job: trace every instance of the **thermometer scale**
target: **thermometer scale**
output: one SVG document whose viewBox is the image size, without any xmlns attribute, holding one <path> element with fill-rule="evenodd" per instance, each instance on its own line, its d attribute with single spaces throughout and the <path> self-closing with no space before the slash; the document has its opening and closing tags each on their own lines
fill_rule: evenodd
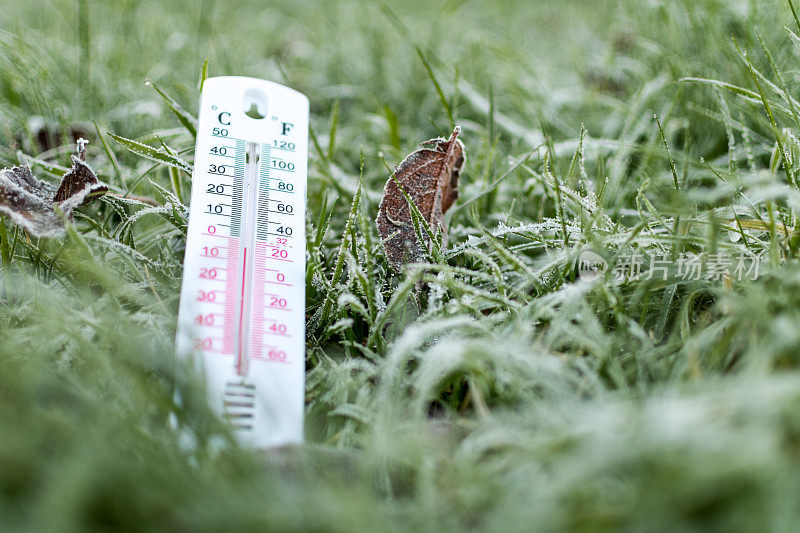
<svg viewBox="0 0 800 533">
<path fill-rule="evenodd" d="M 205 80 L 201 99 L 177 335 L 177 355 L 191 358 L 202 370 L 212 408 L 231 422 L 241 443 L 257 447 L 274 446 L 303 442 L 305 301 L 305 211 L 307 165 L 308 99 L 302 94 L 273 82 L 243 77 L 218 77 Z"/>
</svg>

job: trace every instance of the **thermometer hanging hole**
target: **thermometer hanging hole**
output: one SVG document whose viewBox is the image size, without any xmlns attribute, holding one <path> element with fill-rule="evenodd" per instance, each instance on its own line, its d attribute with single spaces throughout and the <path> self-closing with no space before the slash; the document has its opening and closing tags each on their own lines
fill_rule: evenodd
<svg viewBox="0 0 800 533">
<path fill-rule="evenodd" d="M 244 92 L 242 107 L 244 114 L 250 118 L 257 120 L 260 120 L 266 117 L 267 111 L 267 104 L 268 100 L 266 94 L 258 89 L 251 88 Z"/>
<path fill-rule="evenodd" d="M 254 119 L 259 120 L 264 118 L 264 116 L 259 113 L 257 105 L 254 103 L 251 105 L 249 110 L 245 112 L 245 115 L 249 117 Z"/>
</svg>

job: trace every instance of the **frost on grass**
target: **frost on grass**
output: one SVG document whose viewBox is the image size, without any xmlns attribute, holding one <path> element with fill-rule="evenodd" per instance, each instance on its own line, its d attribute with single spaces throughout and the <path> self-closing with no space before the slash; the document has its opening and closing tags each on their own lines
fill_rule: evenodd
<svg viewBox="0 0 800 533">
<path fill-rule="evenodd" d="M 379 209 L 377 224 L 385 249 L 387 259 L 394 268 L 399 270 L 406 264 L 424 261 L 425 251 L 431 246 L 430 235 L 421 235 L 424 242 L 420 241 L 407 197 L 414 203 L 425 224 L 436 234 L 444 230 L 443 215 L 458 197 L 458 179 L 465 159 L 464 146 L 458 138 L 460 130 L 457 126 L 449 139 L 437 138 L 420 143 L 422 147 L 403 160 L 386 183 Z"/>
<path fill-rule="evenodd" d="M 85 146 L 87 142 L 81 138 L 78 142 L 78 156 L 72 155 L 72 166 L 64 176 L 58 188 L 47 182 L 37 179 L 29 166 L 23 165 L 0 170 L 0 211 L 28 233 L 37 237 L 49 237 L 62 234 L 64 230 L 62 216 L 70 219 L 75 208 L 107 192 L 108 186 L 98 180 L 94 172 L 85 162 Z"/>
</svg>

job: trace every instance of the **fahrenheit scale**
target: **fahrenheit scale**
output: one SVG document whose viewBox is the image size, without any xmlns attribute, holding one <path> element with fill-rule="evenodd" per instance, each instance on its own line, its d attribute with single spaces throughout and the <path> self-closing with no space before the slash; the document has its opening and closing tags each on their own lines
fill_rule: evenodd
<svg viewBox="0 0 800 533">
<path fill-rule="evenodd" d="M 232 423 L 241 442 L 255 447 L 276 446 L 303 441 L 304 382 L 305 214 L 307 168 L 308 99 L 302 94 L 273 82 L 243 77 L 218 77 L 205 80 L 201 97 L 188 230 L 177 332 L 177 351 L 180 357 L 189 357 L 201 367 L 212 407 Z"/>
</svg>

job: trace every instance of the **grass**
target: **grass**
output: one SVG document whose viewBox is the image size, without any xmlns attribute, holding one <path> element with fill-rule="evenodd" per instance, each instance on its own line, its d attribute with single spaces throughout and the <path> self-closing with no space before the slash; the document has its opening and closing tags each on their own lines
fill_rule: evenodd
<svg viewBox="0 0 800 533">
<path fill-rule="evenodd" d="M 53 0 L 0 5 L 0 164 L 32 162 L 39 177 L 56 180 L 73 150 L 72 135 L 89 137 L 89 161 L 116 193 L 82 209 L 64 239 L 32 240 L 5 220 L 0 227 L 0 520 L 5 530 L 526 530 L 793 530 L 800 510 L 800 268 L 800 105 L 797 100 L 800 25 L 788 0 L 498 2 L 434 3 L 299 0 L 293 3 Z M 307 445 L 267 452 L 241 449 L 208 410 L 196 375 L 174 361 L 174 336 L 194 144 L 192 120 L 202 73 L 254 75 L 289 84 L 309 95 L 313 109 L 308 202 L 307 337 Z M 373 220 L 389 169 L 421 141 L 448 132 L 453 122 L 461 126 L 469 160 L 462 175 L 461 198 L 448 216 L 449 245 L 434 247 L 429 262 L 397 275 L 388 268 Z M 682 279 L 674 269 L 655 279 L 580 281 L 574 262 L 588 248 L 615 266 L 634 254 L 708 258 L 717 253 L 763 258 L 758 279 Z M 172 413 L 197 445 L 184 446 L 169 420 Z"/>
</svg>

